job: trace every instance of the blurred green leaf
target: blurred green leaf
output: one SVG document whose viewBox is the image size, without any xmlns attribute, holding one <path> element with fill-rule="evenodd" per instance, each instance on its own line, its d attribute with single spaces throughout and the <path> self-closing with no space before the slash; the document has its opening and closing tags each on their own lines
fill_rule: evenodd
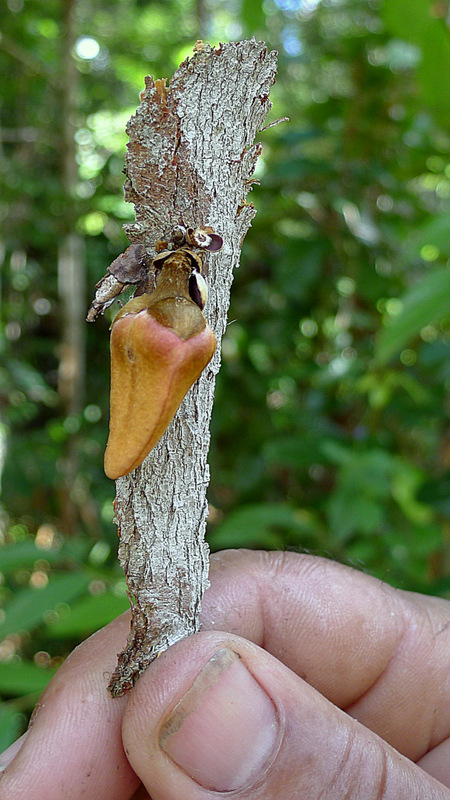
<svg viewBox="0 0 450 800">
<path fill-rule="evenodd" d="M 405 249 L 409 257 L 415 257 L 420 254 L 423 248 L 430 244 L 435 246 L 441 257 L 450 257 L 450 211 L 446 211 L 433 218 L 428 220 L 420 227 L 412 232 L 406 240 Z"/>
<path fill-rule="evenodd" d="M 295 533 L 304 532 L 307 527 L 303 518 L 297 516 L 294 509 L 285 504 L 261 504 L 243 506 L 227 516 L 227 517 L 208 538 L 211 547 L 215 550 L 233 547 L 264 547 L 270 549 L 283 549 L 283 531 L 289 530 Z"/>
<path fill-rule="evenodd" d="M 109 591 L 95 596 L 90 595 L 72 604 L 63 616 L 46 626 L 46 632 L 48 636 L 58 638 L 71 638 L 75 636 L 82 638 L 94 632 L 107 624 L 130 607 L 126 596 L 118 596 Z"/>
<path fill-rule="evenodd" d="M 430 507 L 418 501 L 416 496 L 418 491 L 423 483 L 425 477 L 422 471 L 413 465 L 408 463 L 405 459 L 396 459 L 392 480 L 392 495 L 403 511 L 405 515 L 414 524 L 421 525 L 431 522 L 434 516 L 433 511 Z"/>
<path fill-rule="evenodd" d="M 437 322 L 450 315 L 450 268 L 441 268 L 433 271 L 412 288 L 401 298 L 402 310 L 394 317 L 389 325 L 382 330 L 375 348 L 375 366 L 383 366 L 397 353 L 404 348 L 406 344 L 426 326 Z"/>
<path fill-rule="evenodd" d="M 266 18 L 263 8 L 263 4 L 262 0 L 241 0 L 241 17 L 246 31 L 246 35 L 250 36 L 254 35 L 256 30 L 265 26 Z"/>
<path fill-rule="evenodd" d="M 9 695 L 15 695 L 37 693 L 41 693 L 45 688 L 47 684 L 56 672 L 56 669 L 43 669 L 28 661 L 20 661 L 16 662 L 0 663 L 0 692 Z"/>
<path fill-rule="evenodd" d="M 44 622 L 45 612 L 51 610 L 59 603 L 69 603 L 86 590 L 90 580 L 88 576 L 81 572 L 70 574 L 70 573 L 51 576 L 48 585 L 43 588 L 28 588 L 20 590 L 4 607 L 4 620 L 0 625 L 0 640 L 12 633 L 31 630 Z"/>
<path fill-rule="evenodd" d="M 323 259 L 328 248 L 325 242 L 316 241 L 310 242 L 301 240 L 295 241 L 288 240 L 285 244 L 282 255 L 274 265 L 274 280 L 286 297 L 294 299 L 298 302 L 309 298 L 315 285 L 320 279 Z"/>
<path fill-rule="evenodd" d="M 427 103 L 443 112 L 444 118 L 448 120 L 450 111 L 450 101 L 449 92 L 443 91 L 442 76 L 450 74 L 450 41 L 446 19 L 445 4 L 441 7 L 432 0 L 384 0 L 382 8 L 382 15 L 388 29 L 396 35 L 419 46 L 421 50 L 422 56 L 418 69 L 419 76 Z"/>
<path fill-rule="evenodd" d="M 308 432 L 302 437 L 294 438 L 290 437 L 280 437 L 268 440 L 263 449 L 265 460 L 270 464 L 281 465 L 290 467 L 294 469 L 304 468 L 308 466 L 314 458 L 315 454 L 318 459 L 320 451 L 320 439 L 319 435 L 312 432 Z"/>
<path fill-rule="evenodd" d="M 348 491 L 336 491 L 330 499 L 327 505 L 329 523 L 333 537 L 339 542 L 345 542 L 354 534 L 358 533 L 366 535 L 381 532 L 381 527 L 385 519 L 383 504 L 369 496 L 360 496 L 351 489 Z"/>
<path fill-rule="evenodd" d="M 44 550 L 37 547 L 33 540 L 29 539 L 10 545 L 6 545 L 0 546 L 0 572 L 6 575 L 19 568 L 31 567 L 38 559 L 44 559 L 51 564 L 60 563 L 62 556 L 58 550 Z"/>
<path fill-rule="evenodd" d="M 25 716 L 19 713 L 13 705 L 8 705 L 4 702 L 0 702 L 0 751 L 1 753 L 16 741 L 22 730 L 25 722 Z M 0 663 L 0 674 L 2 667 Z"/>
<path fill-rule="evenodd" d="M 327 503 L 327 514 L 331 531 L 337 541 L 344 542 L 357 532 L 365 535 L 379 532 L 386 516 L 386 509 L 383 501 L 389 496 L 392 474 L 394 466 L 390 455 L 379 449 L 374 449 L 364 453 L 353 453 L 349 459 L 344 461 L 338 472 L 336 488 Z"/>
</svg>

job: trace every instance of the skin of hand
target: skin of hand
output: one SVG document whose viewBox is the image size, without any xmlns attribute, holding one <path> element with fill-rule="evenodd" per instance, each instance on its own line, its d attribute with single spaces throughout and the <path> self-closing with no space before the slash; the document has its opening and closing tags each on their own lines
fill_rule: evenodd
<svg viewBox="0 0 450 800">
<path fill-rule="evenodd" d="M 128 632 L 129 614 L 122 615 L 77 648 L 64 663 L 41 697 L 28 732 L 0 757 L 0 766 L 8 763 L 0 778 L 0 800 L 129 800 L 206 800 L 230 794 L 238 800 L 450 800 L 450 604 L 444 600 L 398 591 L 372 577 L 336 563 L 309 555 L 236 551 L 221 552 L 211 558 L 211 588 L 205 593 L 201 632 L 174 645 L 153 662 L 127 697 L 112 700 L 105 688 Z"/>
</svg>

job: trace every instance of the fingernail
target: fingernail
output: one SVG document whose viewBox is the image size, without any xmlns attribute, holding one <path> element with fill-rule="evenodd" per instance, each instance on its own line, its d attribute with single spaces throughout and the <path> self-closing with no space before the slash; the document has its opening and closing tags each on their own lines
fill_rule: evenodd
<svg viewBox="0 0 450 800">
<path fill-rule="evenodd" d="M 275 706 L 269 697 L 246 668 L 241 659 L 230 648 L 223 648 L 217 652 L 201 671 L 191 687 L 180 701 L 162 726 L 160 737 L 161 746 L 171 759 L 201 786 L 214 791 L 229 791 L 244 788 L 255 781 L 272 760 L 278 738 L 279 722 Z"/>
<path fill-rule="evenodd" d="M 29 731 L 26 731 L 25 733 L 4 751 L 4 752 L 0 754 L 0 773 L 4 771 L 18 753 L 24 743 L 26 737 Z"/>
</svg>

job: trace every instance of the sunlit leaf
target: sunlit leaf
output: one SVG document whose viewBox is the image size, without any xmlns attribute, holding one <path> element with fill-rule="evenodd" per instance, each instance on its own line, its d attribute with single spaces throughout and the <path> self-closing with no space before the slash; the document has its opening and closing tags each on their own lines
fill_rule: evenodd
<svg viewBox="0 0 450 800">
<path fill-rule="evenodd" d="M 406 243 L 406 253 L 416 256 L 421 252 L 422 248 L 428 245 L 434 245 L 441 256 L 446 257 L 450 257 L 450 212 L 446 212 L 427 220 L 419 229 L 412 232 Z"/>
<path fill-rule="evenodd" d="M 416 495 L 418 490 L 424 481 L 424 473 L 413 465 L 408 463 L 403 459 L 397 459 L 395 468 L 392 479 L 392 493 L 394 498 L 402 509 L 406 516 L 413 523 L 418 525 L 428 523 L 430 523 L 434 516 L 433 511 L 430 507 L 418 501 Z"/>
<path fill-rule="evenodd" d="M 384 0 L 381 13 L 389 31 L 402 39 L 413 42 L 421 48 L 422 56 L 418 71 L 425 97 L 429 104 L 442 111 L 447 119 L 450 112 L 450 97 L 448 92 L 443 89 L 442 76 L 450 74 L 450 41 L 446 24 L 445 9 L 439 13 L 439 5 L 427 0 Z"/>
<path fill-rule="evenodd" d="M 266 20 L 266 16 L 263 9 L 264 5 L 262 0 L 242 0 L 241 5 L 241 15 L 242 21 L 245 27 L 246 33 L 250 36 L 254 35 L 256 29 L 264 27 Z"/>
<path fill-rule="evenodd" d="M 390 324 L 383 329 L 375 348 L 375 365 L 380 366 L 386 364 L 392 357 L 402 350 L 421 329 L 432 323 L 436 323 L 450 315 L 450 268 L 441 268 L 430 273 L 419 283 L 411 288 L 402 298 L 402 311 L 393 318 Z"/>
</svg>

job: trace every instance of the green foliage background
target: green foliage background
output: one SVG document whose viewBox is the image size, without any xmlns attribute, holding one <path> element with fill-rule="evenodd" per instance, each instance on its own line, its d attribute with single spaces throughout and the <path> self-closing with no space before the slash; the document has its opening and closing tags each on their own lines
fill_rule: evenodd
<svg viewBox="0 0 450 800">
<path fill-rule="evenodd" d="M 76 412 L 68 413 L 58 391 L 63 315 L 58 294 L 58 251 L 72 230 L 82 237 L 87 271 L 84 305 L 87 309 L 95 283 L 127 242 L 120 226 L 133 215 L 122 196 L 125 124 L 136 107 L 145 74 L 169 77 L 200 37 L 213 43 L 255 36 L 279 51 L 279 75 L 272 93 L 272 120 L 287 115 L 291 121 L 261 133 L 264 149 L 251 197 L 259 211 L 245 242 L 241 266 L 235 278 L 212 427 L 209 541 L 213 549 L 232 547 L 293 548 L 340 559 L 405 589 L 449 595 L 450 451 L 448 424 L 450 285 L 450 169 L 448 164 L 450 103 L 444 77 L 450 73 L 450 46 L 445 4 L 419 0 L 171 0 L 165 2 L 80 0 L 7 0 L 0 46 L 2 85 L 2 149 L 0 154 L 2 291 L 1 364 L 0 370 L 2 486 L 0 566 L 0 749 L 22 731 L 28 712 L 58 665 L 75 644 L 127 607 L 123 577 L 116 563 L 116 532 L 112 520 L 113 484 L 103 475 L 102 458 L 108 419 L 108 319 L 82 328 L 87 356 L 85 386 Z M 77 74 L 76 113 L 64 119 L 63 74 L 69 53 Z M 67 135 L 75 140 L 78 172 L 70 194 L 61 172 Z M 68 29 L 75 32 L 74 49 L 67 40 Z"/>
</svg>

